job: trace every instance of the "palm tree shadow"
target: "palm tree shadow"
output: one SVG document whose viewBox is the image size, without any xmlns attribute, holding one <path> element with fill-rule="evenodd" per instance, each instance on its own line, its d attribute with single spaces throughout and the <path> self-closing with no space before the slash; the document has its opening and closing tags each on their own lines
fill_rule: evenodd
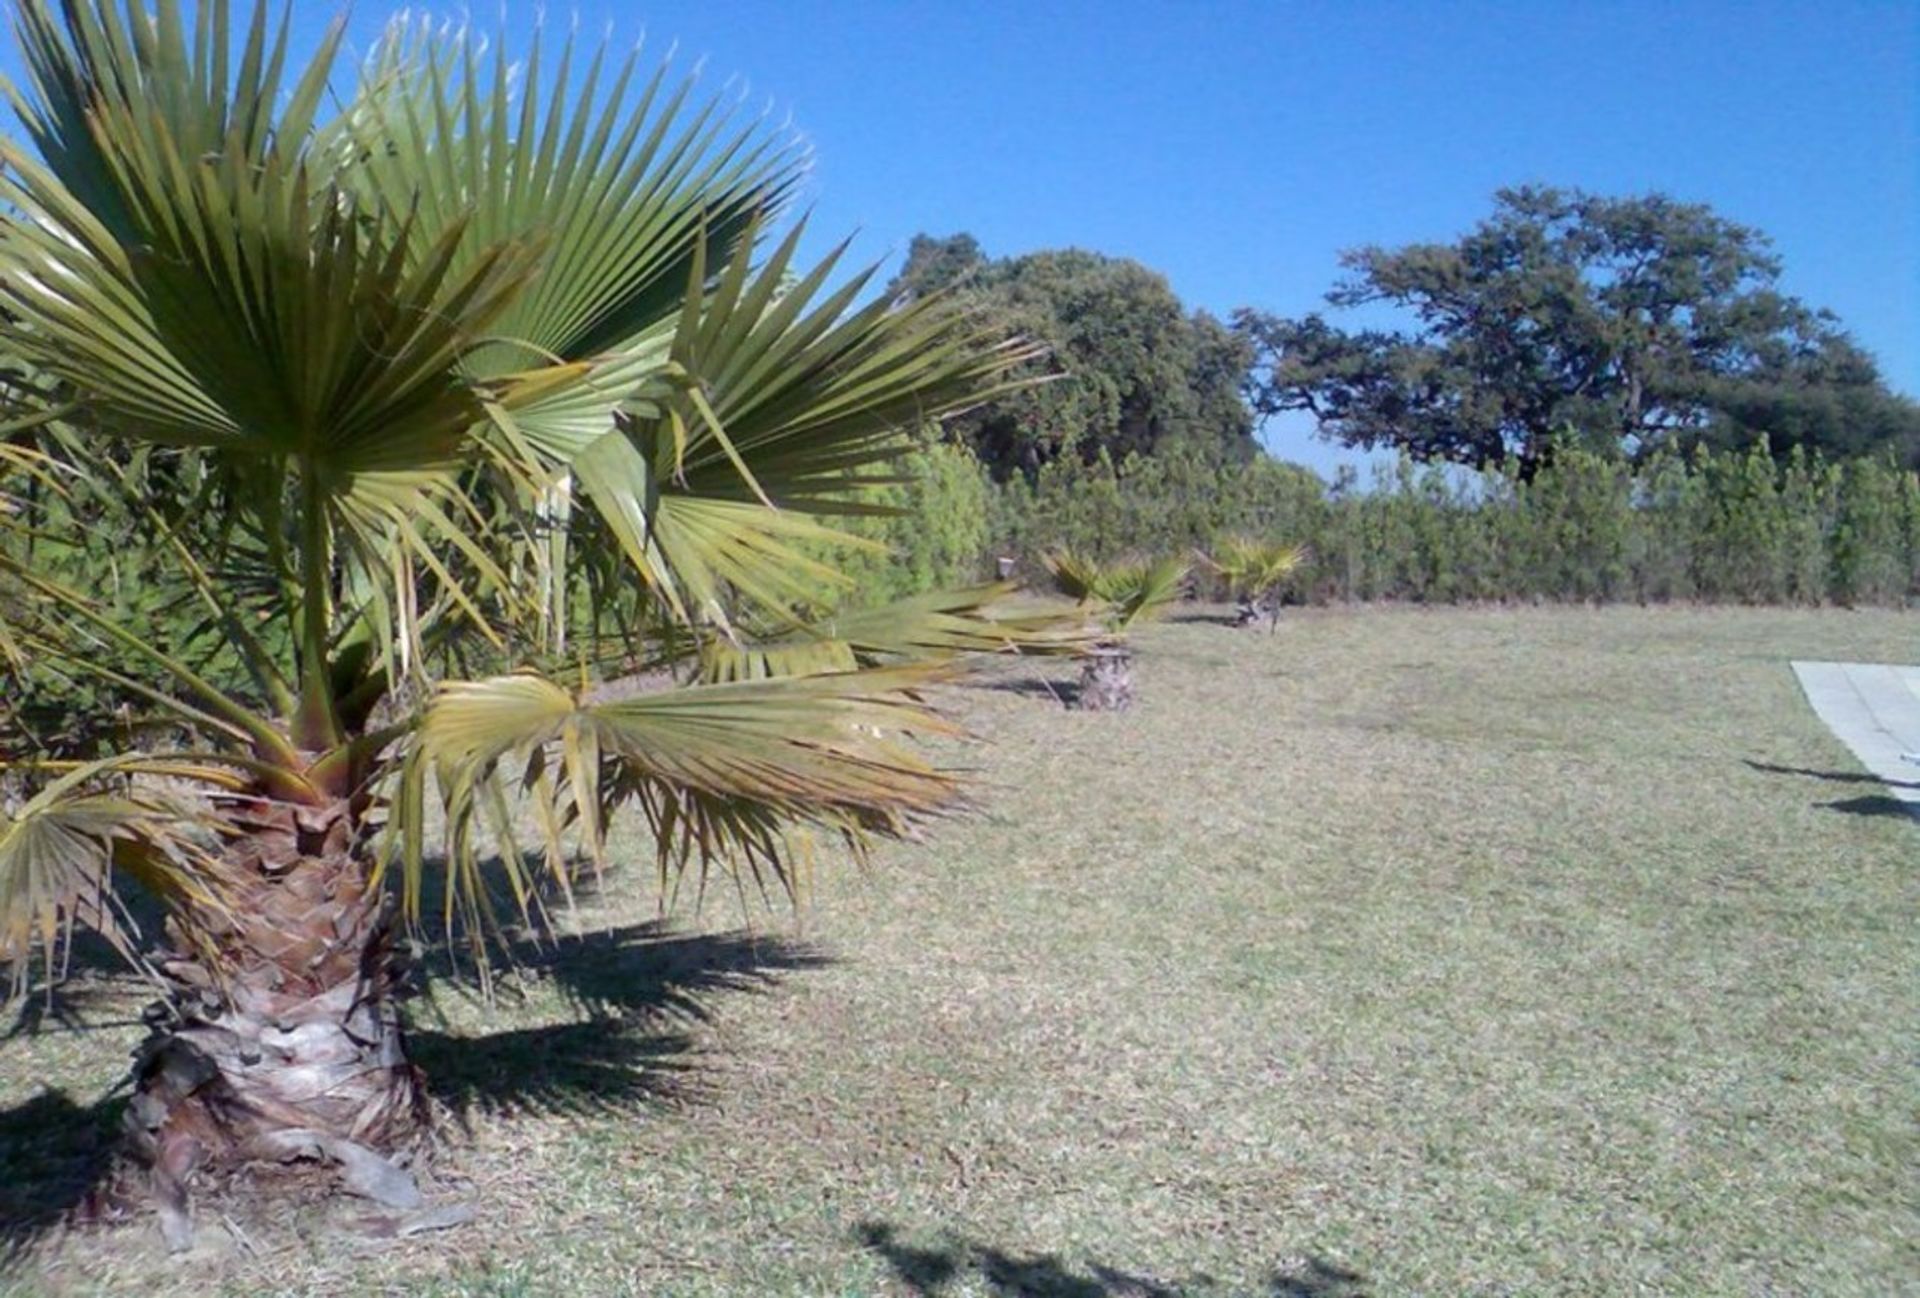
<svg viewBox="0 0 1920 1298">
<path fill-rule="evenodd" d="M 94 1217 L 103 1210 L 98 1192 L 110 1175 L 117 1149 L 125 1096 L 110 1095 L 89 1103 L 78 1103 L 66 1090 L 49 1087 L 24 1103 L 0 1109 L 0 1165 L 7 1172 L 0 1180 L 0 1278 L 23 1251 L 42 1236 L 76 1219 Z"/>
<path fill-rule="evenodd" d="M 409 1038 L 431 1094 L 461 1129 L 482 1118 L 603 1113 L 698 1101 L 704 1094 L 693 1028 L 714 1018 L 716 998 L 771 989 L 788 973 L 825 966 L 829 958 L 805 943 L 743 932 L 687 933 L 649 922 L 503 951 L 512 962 L 506 988 L 537 981 L 555 990 L 568 1022 L 473 1033 L 455 1031 L 435 1009 L 436 997 L 469 991 L 442 956 L 434 963 Z M 33 1243 L 65 1225 L 91 1223 L 124 1214 L 116 1171 L 125 1094 L 117 1092 L 83 1104 L 63 1090 L 51 1089 L 0 1114 L 0 1279 Z M 31 1033 L 88 1031 L 128 1023 L 90 1019 L 87 988 L 35 1002 L 43 1007 L 21 1014 L 0 1042 Z"/>
<path fill-rule="evenodd" d="M 1050 1253 L 1019 1254 L 950 1235 L 931 1248 L 904 1243 L 896 1226 L 870 1220 L 857 1226 L 855 1238 L 889 1265 L 896 1276 L 916 1298 L 938 1298 L 969 1275 L 977 1274 L 989 1293 L 1002 1298 L 1197 1298 L 1201 1295 L 1233 1293 L 1272 1298 L 1367 1298 L 1363 1276 L 1320 1257 L 1306 1257 L 1297 1264 L 1272 1268 L 1254 1289 L 1228 1286 L 1203 1273 L 1168 1281 L 1093 1262 L 1079 1268 Z"/>
<path fill-rule="evenodd" d="M 0 1107 L 0 1267 L 1 1281 L 35 1241 L 69 1223 L 104 1220 L 120 1211 L 108 1189 L 116 1168 L 127 1096 L 122 1083 L 92 1101 L 81 1102 L 66 1088 L 47 1086 L 22 1103 Z M 50 986 L 20 1000 L 0 1040 L 0 1050 L 17 1040 L 55 1033 L 76 1035 L 138 1027 L 144 1020 L 127 1012 L 131 999 L 151 990 L 149 984 L 125 972 L 127 964 L 101 942 L 100 949 L 75 952 L 68 967 L 92 975 Z"/>
<path fill-rule="evenodd" d="M 1909 819 L 1920 817 L 1920 804 L 1909 802 L 1893 796 L 1881 794 L 1820 802 L 1813 805 L 1846 814 L 1873 817 L 1889 817 Z"/>
<path fill-rule="evenodd" d="M 55 1032 L 75 1034 L 112 1030 L 139 1026 L 146 1020 L 130 1011 L 131 1004 L 142 996 L 152 997 L 153 986 L 137 976 L 126 973 L 123 959 L 117 972 L 80 964 L 77 959 L 72 964 L 90 976 L 52 984 L 22 998 L 13 1009 L 13 1020 L 0 1035 L 0 1047 L 10 1041 Z"/>
<path fill-rule="evenodd" d="M 991 679 L 978 682 L 972 687 L 995 692 L 1050 699 L 1070 709 L 1078 703 L 1079 683 L 1072 680 L 1061 680 L 1043 676 L 1026 676 Z"/>
<path fill-rule="evenodd" d="M 1887 780 L 1873 773 L 1832 771 L 1762 762 L 1751 759 L 1743 759 L 1746 766 L 1755 771 L 1770 774 L 1797 776 L 1831 782 L 1882 785 L 1899 788 L 1920 788 L 1920 781 L 1903 781 Z"/>
<path fill-rule="evenodd" d="M 576 1116 L 687 1103 L 700 1097 L 699 1076 L 693 1060 L 694 1040 L 686 1034 L 636 1031 L 628 1024 L 589 1021 L 499 1032 L 476 1037 L 431 1030 L 409 1034 L 414 1060 L 424 1070 L 429 1093 L 461 1129 L 470 1133 L 475 1117 Z"/>
<path fill-rule="evenodd" d="M 437 999 L 441 988 L 471 996 L 473 985 L 443 966 L 427 985 L 410 1037 L 415 1060 L 424 1069 L 430 1091 L 464 1128 L 476 1116 L 575 1115 L 697 1100 L 704 1096 L 692 1027 L 711 1021 L 715 996 L 771 990 L 788 973 L 825 966 L 829 958 L 807 943 L 740 931 L 712 934 L 679 932 L 655 920 L 541 943 L 519 942 L 502 952 L 508 994 L 538 984 L 553 989 L 570 1021 L 470 1035 L 450 1030 Z"/>
</svg>

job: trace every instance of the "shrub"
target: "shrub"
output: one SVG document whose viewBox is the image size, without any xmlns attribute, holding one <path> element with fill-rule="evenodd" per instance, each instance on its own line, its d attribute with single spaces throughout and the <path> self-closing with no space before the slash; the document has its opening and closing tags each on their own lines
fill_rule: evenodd
<svg viewBox="0 0 1920 1298">
<path fill-rule="evenodd" d="M 842 607 L 867 607 L 934 590 L 967 585 L 985 576 L 990 529 L 989 485 L 985 472 L 969 450 L 946 442 L 930 441 L 900 462 L 904 481 L 863 491 L 860 500 L 894 512 L 865 514 L 832 520 L 837 529 L 885 548 L 839 547 L 828 560 L 854 583 L 836 599 Z"/>
<path fill-rule="evenodd" d="M 1295 587 L 1310 600 L 1705 601 L 1753 603 L 1904 603 L 1920 585 L 1920 477 L 1882 458 L 1827 462 L 1800 449 L 1778 459 L 1765 448 L 1656 455 L 1637 467 L 1615 456 L 1565 447 L 1525 477 L 1514 464 L 1481 471 L 1400 461 L 1375 467 L 1369 489 L 1348 469 L 1328 484 L 1304 469 L 1266 458 L 1234 465 L 1178 444 L 1151 458 L 1064 460 L 991 494 L 991 531 L 999 551 L 1029 561 L 1046 550 L 1066 549 L 1100 562 L 1128 553 L 1178 553 L 1210 547 L 1229 535 L 1307 545 L 1316 556 Z M 1204 593 L 1223 593 L 1216 573 L 1201 585 Z"/>
</svg>

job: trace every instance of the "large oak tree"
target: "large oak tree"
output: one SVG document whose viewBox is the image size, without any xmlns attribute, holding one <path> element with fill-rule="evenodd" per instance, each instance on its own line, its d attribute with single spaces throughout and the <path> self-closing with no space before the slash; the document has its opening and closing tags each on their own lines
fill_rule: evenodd
<svg viewBox="0 0 1920 1298">
<path fill-rule="evenodd" d="M 1872 358 L 1851 340 L 1833 317 L 1779 290 L 1780 263 L 1763 234 L 1698 205 L 1660 196 L 1616 198 L 1554 188 L 1525 187 L 1499 191 L 1493 214 L 1456 242 L 1358 248 L 1341 259 L 1349 275 L 1326 296 L 1332 308 L 1402 316 L 1405 325 L 1344 329 L 1318 313 L 1291 319 L 1249 309 L 1236 313 L 1235 327 L 1259 352 L 1248 395 L 1260 415 L 1308 411 L 1324 436 L 1351 446 L 1399 448 L 1415 456 L 1485 466 L 1514 456 L 1524 467 L 1538 463 L 1558 438 L 1637 455 L 1698 442 L 1741 446 L 1766 437 L 1777 452 L 1798 444 L 1840 455 L 1890 447 L 1910 462 L 1920 451 L 1920 406 L 1888 390 Z"/>
</svg>

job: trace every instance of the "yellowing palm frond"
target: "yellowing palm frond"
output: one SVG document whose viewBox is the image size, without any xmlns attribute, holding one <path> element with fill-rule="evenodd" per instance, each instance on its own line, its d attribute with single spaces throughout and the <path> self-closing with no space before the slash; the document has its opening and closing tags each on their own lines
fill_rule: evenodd
<svg viewBox="0 0 1920 1298">
<path fill-rule="evenodd" d="M 1233 535 L 1218 544 L 1211 556 L 1202 556 L 1203 560 L 1227 581 L 1231 594 L 1258 601 L 1263 598 L 1301 568 L 1312 556 L 1307 545 Z"/>
<path fill-rule="evenodd" d="M 139 766 L 137 759 L 118 758 L 75 765 L 15 809 L 0 807 L 0 962 L 11 966 L 13 992 L 24 989 L 33 950 L 40 949 L 49 981 L 57 974 L 62 952 L 77 922 L 101 934 L 121 955 L 137 963 L 139 932 L 113 891 L 113 872 L 124 871 L 179 914 L 193 905 L 217 906 L 216 874 L 209 859 L 186 833 L 196 820 L 182 808 L 156 796 L 98 792 L 98 784 Z"/>
<path fill-rule="evenodd" d="M 970 652 L 1078 643 L 1044 614 L 1004 609 L 998 589 L 939 595 L 802 629 L 794 612 L 835 587 L 829 515 L 859 511 L 848 483 L 876 479 L 911 443 L 900 432 L 1004 390 L 1035 350 L 932 298 L 899 307 L 868 294 L 874 270 L 844 277 L 838 250 L 811 267 L 797 263 L 801 230 L 769 233 L 801 171 L 797 142 L 628 58 L 517 59 L 445 28 L 397 26 L 337 102 L 329 92 L 341 34 L 329 31 L 304 67 L 291 63 L 291 26 L 262 3 L 233 23 L 229 1 L 18 0 L 24 139 L 0 142 L 0 331 L 4 332 L 4 414 L 54 426 L 133 532 L 160 591 L 134 615 L 0 551 L 0 578 L 34 604 L 0 648 L 33 684 L 57 675 L 164 711 L 212 755 L 194 779 L 293 807 L 332 807 L 357 835 L 382 810 L 410 865 L 399 878 L 417 915 L 429 791 L 446 803 L 452 906 L 484 908 L 484 836 L 523 906 L 537 893 L 510 841 L 531 811 L 555 879 L 566 879 L 565 842 L 603 854 L 606 815 L 629 802 L 648 818 L 663 879 L 729 857 L 786 883 L 805 831 L 900 832 L 960 797 L 955 778 L 892 734 L 951 732 L 913 696 L 948 669 L 908 664 Z M 125 843 L 164 841 L 141 805 L 84 804 L 123 815 L 123 829 L 92 838 L 44 809 L 18 844 L 61 842 L 77 873 L 55 888 L 47 847 L 18 848 L 35 918 L 80 914 L 66 901 Z M 610 699 L 500 669 L 569 660 L 568 631 L 669 672 L 739 680 Z M 18 477 L 37 453 L 0 439 L 0 473 Z M 716 635 L 744 648 L 729 668 L 696 659 Z M 121 742 L 100 712 L 89 741 Z M 432 692 L 443 674 L 487 677 Z"/>
<path fill-rule="evenodd" d="M 893 660 L 950 658 L 962 655 L 989 654 L 1070 655 L 1083 651 L 1096 636 L 1084 617 L 1020 602 L 1015 584 L 1007 582 L 913 595 L 882 606 L 833 614 L 774 640 L 737 644 L 714 638 L 701 647 L 702 679 L 717 682 L 846 670 Z"/>
<path fill-rule="evenodd" d="M 1171 556 L 1155 560 L 1132 559 L 1104 565 L 1068 551 L 1057 551 L 1042 557 L 1056 589 L 1062 594 L 1098 611 L 1113 631 L 1122 631 L 1157 618 L 1178 598 L 1190 568 L 1184 561 Z"/>
<path fill-rule="evenodd" d="M 870 833 L 896 835 L 962 804 L 960 781 L 899 741 L 904 734 L 957 737 L 961 730 L 917 701 L 916 693 L 951 676 L 941 665 L 917 665 L 696 687 L 659 686 L 622 697 L 573 693 L 537 675 L 520 675 L 444 684 L 426 711 L 401 796 L 399 853 L 416 910 L 425 863 L 419 804 L 430 773 L 443 798 L 449 847 L 448 917 L 487 922 L 477 830 L 492 830 L 514 893 L 522 908 L 537 904 L 538 884 L 522 868 L 505 800 L 515 792 L 531 801 L 550 878 L 564 886 L 573 841 L 602 860 L 607 819 L 621 803 L 636 806 L 648 824 L 663 888 L 691 865 L 703 876 L 715 863 L 744 868 L 758 885 L 774 878 L 790 891 L 799 889 L 807 826 L 831 830 L 859 851 Z"/>
</svg>

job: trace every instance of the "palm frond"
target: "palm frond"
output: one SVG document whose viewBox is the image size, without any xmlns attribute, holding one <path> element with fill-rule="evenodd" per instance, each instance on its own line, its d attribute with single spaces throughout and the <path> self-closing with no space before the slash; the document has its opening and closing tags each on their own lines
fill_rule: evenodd
<svg viewBox="0 0 1920 1298">
<path fill-rule="evenodd" d="M 1083 604 L 1104 601 L 1107 597 L 1100 591 L 1107 573 L 1090 558 L 1065 549 L 1052 551 L 1042 556 L 1042 563 L 1058 593 Z"/>
<path fill-rule="evenodd" d="M 539 32 L 523 58 L 462 30 L 404 17 L 394 21 L 368 61 L 357 96 L 323 136 L 322 149 L 336 156 L 353 192 L 372 196 L 391 219 L 411 218 L 429 241 L 465 227 L 467 259 L 492 246 L 536 242 L 542 246 L 540 276 L 498 316 L 494 340 L 462 359 L 468 373 L 487 381 L 586 363 L 599 369 L 633 355 L 639 342 L 679 316 L 694 262 L 723 265 L 745 246 L 752 223 L 779 210 L 801 175 L 805 157 L 796 140 L 743 113 L 737 100 L 699 96 L 695 76 L 674 77 L 669 63 L 643 75 L 640 49 L 610 58 L 604 45 L 579 58 L 572 37 L 549 63 Z M 599 387 L 624 396 L 633 383 L 615 378 Z"/>
<path fill-rule="evenodd" d="M 803 228 L 797 224 L 760 265 L 736 258 L 704 301 L 694 295 L 674 337 L 672 355 L 679 374 L 662 377 L 634 404 L 635 431 L 668 488 L 745 500 L 765 498 L 784 508 L 834 514 L 844 498 L 849 471 L 892 462 L 911 448 L 899 434 L 1018 385 L 1009 372 L 1042 350 L 1037 344 L 1004 335 L 938 297 L 900 308 L 880 299 L 857 305 L 878 267 L 858 271 L 836 287 L 830 286 L 845 245 L 803 272 L 793 265 Z"/>
<path fill-rule="evenodd" d="M 1201 560 L 1225 579 L 1232 594 L 1254 600 L 1262 599 L 1301 568 L 1311 557 L 1311 550 L 1303 543 L 1292 543 L 1237 535 L 1226 538 L 1217 545 L 1211 555 L 1199 555 Z"/>
<path fill-rule="evenodd" d="M 1108 597 L 1115 608 L 1115 628 L 1123 630 L 1157 618 L 1180 597 L 1190 567 L 1182 560 L 1172 556 L 1149 562 L 1122 565 L 1113 572 L 1108 583 Z"/>
<path fill-rule="evenodd" d="M 650 827 L 656 873 L 664 893 L 689 867 L 698 871 L 703 892 L 710 867 L 721 865 L 738 881 L 800 893 L 811 851 L 809 827 L 837 835 L 858 853 L 871 833 L 896 836 L 961 804 L 960 782 L 901 741 L 905 735 L 957 737 L 961 730 L 917 700 L 917 692 L 952 675 L 937 663 L 717 685 L 657 688 L 622 696 L 575 691 L 532 673 L 443 684 L 428 707 L 402 783 L 388 858 L 400 860 L 410 911 L 417 916 L 426 859 L 422 817 L 429 775 L 439 790 L 446 822 L 447 921 L 491 924 L 480 832 L 489 831 L 510 891 L 523 912 L 538 908 L 541 887 L 522 862 L 511 804 L 522 799 L 533 813 L 549 882 L 565 888 L 576 847 L 603 861 L 607 821 L 620 805 L 635 806 Z"/>
<path fill-rule="evenodd" d="M 567 466 L 644 581 L 684 617 L 729 625 L 736 596 L 763 613 L 776 613 L 835 584 L 839 575 L 808 552 L 860 542 L 811 516 L 859 512 L 859 475 L 898 460 L 910 447 L 900 432 L 1005 389 L 1010 371 L 1034 353 L 1031 345 L 986 334 L 975 322 L 935 301 L 896 311 L 883 302 L 855 305 L 873 270 L 830 288 L 840 251 L 801 274 L 792 265 L 801 230 L 796 228 L 759 264 L 743 248 L 708 290 L 705 253 L 696 247 L 681 311 L 659 360 L 660 333 L 645 334 L 633 353 L 541 383 L 538 400 L 501 403 L 521 441 Z M 607 402 L 619 406 L 619 430 L 609 431 Z"/>
<path fill-rule="evenodd" d="M 17 12 L 32 83 L 17 105 L 42 159 L 0 142 L 0 201 L 16 214 L 0 224 L 0 305 L 10 318 L 9 343 L 30 366 L 72 389 L 87 426 L 139 443 L 201 448 L 210 472 L 231 484 L 225 495 L 269 532 L 286 520 L 305 611 L 304 657 L 321 656 L 337 559 L 355 565 L 383 591 L 402 641 L 415 641 L 413 571 L 426 571 L 473 612 L 475 600 L 439 552 L 454 549 L 498 589 L 502 582 L 466 533 L 455 476 L 466 461 L 466 434 L 484 412 L 459 364 L 530 282 L 537 250 L 532 241 L 483 242 L 457 220 L 437 230 L 345 187 L 332 159 L 317 153 L 314 119 L 340 39 L 332 30 L 290 88 L 282 88 L 289 28 L 256 5 L 238 71 L 229 68 L 228 5 L 208 3 L 189 37 L 178 0 L 158 0 L 151 17 L 104 0 L 77 0 L 55 17 L 45 0 L 25 0 Z"/>
<path fill-rule="evenodd" d="M 701 679 L 715 682 L 839 671 L 890 661 L 944 659 L 983 654 L 1073 655 L 1085 650 L 1097 636 L 1083 615 L 1020 600 L 1016 583 L 1005 582 L 913 595 L 881 606 L 836 613 L 775 639 L 737 643 L 716 637 L 701 646 Z"/>
<path fill-rule="evenodd" d="M 194 905 L 217 906 L 216 874 L 209 859 L 187 833 L 195 819 L 181 807 L 151 795 L 101 792 L 99 786 L 140 766 L 140 760 L 126 757 L 76 764 L 13 810 L 0 805 L 0 961 L 10 965 L 15 995 L 26 987 L 38 948 L 46 980 L 57 981 L 76 925 L 98 932 L 120 955 L 137 964 L 139 931 L 112 887 L 115 869 L 135 880 L 178 914 Z"/>
<path fill-rule="evenodd" d="M 1156 618 L 1179 597 L 1190 566 L 1172 555 L 1157 560 L 1131 559 L 1103 565 L 1069 551 L 1056 551 L 1043 556 L 1043 562 L 1057 591 L 1098 612 L 1113 631 L 1121 631 Z"/>
<path fill-rule="evenodd" d="M 427 238 L 417 224 L 367 208 L 332 181 L 311 148 L 311 109 L 333 60 L 338 32 L 329 35 L 302 76 L 291 108 L 276 104 L 287 30 L 265 31 L 264 6 L 256 10 L 250 43 L 271 42 L 274 54 L 230 87 L 221 83 L 228 35 L 217 30 L 206 49 L 189 50 L 175 0 L 159 0 L 152 28 L 136 34 L 108 0 L 73 6 L 65 28 L 53 21 L 43 0 L 24 0 L 19 13 L 37 91 L 20 103 L 45 164 L 7 144 L 0 193 L 21 215 L 0 227 L 0 251 L 10 272 L 0 283 L 0 297 L 18 321 L 10 340 L 28 362 L 71 385 L 98 417 L 119 432 L 309 467 L 331 492 L 350 492 L 362 476 L 392 490 L 450 467 L 460 434 L 480 413 L 453 364 L 504 308 L 532 269 L 529 249 L 519 244 L 479 244 L 458 223 Z"/>
</svg>

